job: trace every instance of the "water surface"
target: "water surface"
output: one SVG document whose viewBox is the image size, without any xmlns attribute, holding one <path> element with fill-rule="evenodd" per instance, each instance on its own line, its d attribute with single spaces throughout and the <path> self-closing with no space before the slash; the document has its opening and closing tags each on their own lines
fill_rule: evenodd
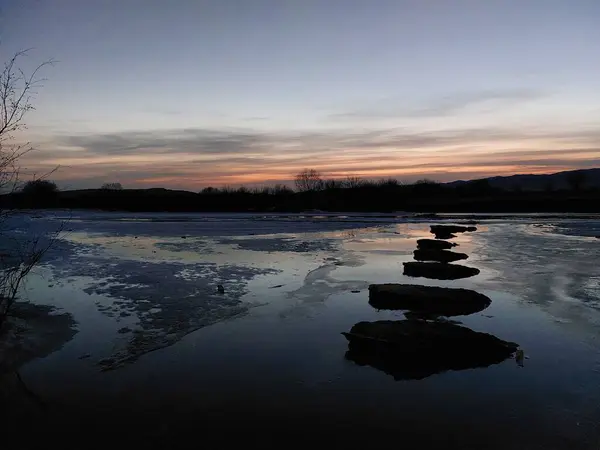
<svg viewBox="0 0 600 450">
<path fill-rule="evenodd" d="M 598 448 L 600 441 L 600 268 L 597 264 L 600 240 L 592 238 L 600 222 L 593 218 L 491 218 L 481 221 L 477 232 L 458 235 L 456 250 L 470 255 L 463 263 L 481 270 L 478 276 L 449 282 L 402 276 L 402 262 L 411 261 L 417 238 L 429 237 L 429 221 L 395 215 L 373 216 L 137 215 L 86 213 L 75 216 L 56 214 L 27 219 L 34 230 L 46 230 L 67 218 L 61 238 L 48 253 L 45 261 L 27 281 L 23 296 L 33 302 L 55 305 L 73 315 L 79 332 L 60 351 L 27 364 L 18 371 L 30 394 L 15 395 L 10 404 L 20 412 L 9 418 L 12 424 L 33 423 L 48 439 L 62 437 L 68 422 L 70 435 L 93 435 L 150 445 L 171 446 L 177 442 L 244 439 L 289 443 L 330 441 L 343 445 L 364 441 L 424 448 Z M 478 314 L 453 317 L 463 325 L 519 344 L 527 357 L 522 367 L 513 359 L 485 368 L 438 373 L 421 380 L 399 380 L 370 366 L 359 366 L 344 358 L 348 344 L 342 333 L 361 321 L 404 319 L 402 311 L 377 311 L 368 305 L 368 284 L 388 282 L 471 288 L 492 298 L 491 306 Z M 216 291 L 218 283 L 225 287 L 224 295 Z"/>
</svg>

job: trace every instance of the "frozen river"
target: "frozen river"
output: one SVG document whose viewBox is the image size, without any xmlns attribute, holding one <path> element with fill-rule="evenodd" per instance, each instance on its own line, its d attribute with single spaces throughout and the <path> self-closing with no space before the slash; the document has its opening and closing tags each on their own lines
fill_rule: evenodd
<svg viewBox="0 0 600 450">
<path fill-rule="evenodd" d="M 458 234 L 456 250 L 470 255 L 462 264 L 481 270 L 477 276 L 451 281 L 403 276 L 403 262 L 412 261 L 417 239 L 431 237 L 429 225 L 465 218 L 443 219 L 397 215 L 254 215 L 250 214 L 178 215 L 55 212 L 21 217 L 15 222 L 14 236 L 39 235 L 62 229 L 41 264 L 28 278 L 20 298 L 36 304 L 51 305 L 72 317 L 73 336 L 59 350 L 25 364 L 16 372 L 2 375 L 10 394 L 1 406 L 16 436 L 25 439 L 30 433 L 19 434 L 20 427 L 38 430 L 48 440 L 78 435 L 107 437 L 167 448 L 175 442 L 240 439 L 289 442 L 386 443 L 422 448 L 541 448 L 598 449 L 600 444 L 600 263 L 600 218 L 522 216 L 478 218 L 477 232 Z M 369 365 L 359 365 L 345 357 L 349 345 L 342 333 L 361 321 L 404 319 L 403 311 L 378 311 L 369 305 L 368 286 L 374 283 L 405 283 L 474 289 L 492 299 L 491 306 L 477 314 L 452 318 L 462 325 L 519 344 L 526 358 L 518 364 L 514 358 L 483 368 L 444 371 L 423 377 L 397 376 Z"/>
</svg>

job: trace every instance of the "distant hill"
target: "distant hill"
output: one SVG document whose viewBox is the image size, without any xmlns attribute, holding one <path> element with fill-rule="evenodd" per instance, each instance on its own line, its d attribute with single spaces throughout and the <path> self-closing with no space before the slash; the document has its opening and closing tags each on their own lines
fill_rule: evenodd
<svg viewBox="0 0 600 450">
<path fill-rule="evenodd" d="M 581 174 L 583 178 L 581 188 L 600 188 L 600 168 L 595 168 L 571 171 L 565 171 L 552 174 L 535 175 L 529 174 L 506 176 L 499 176 L 467 181 L 462 180 L 446 183 L 449 186 L 456 186 L 476 181 L 487 180 L 491 187 L 506 190 L 538 191 L 553 190 L 570 189 L 569 176 L 574 173 Z"/>
<path fill-rule="evenodd" d="M 504 212 L 508 213 L 525 212 L 565 212 L 600 213 L 600 168 L 543 175 L 520 175 L 454 182 L 445 184 L 431 183 L 404 184 L 393 180 L 366 181 L 350 187 L 326 179 L 322 189 L 295 192 L 289 189 L 269 188 L 255 191 L 244 188 L 205 189 L 200 193 L 159 188 L 143 189 L 88 189 L 57 192 L 53 190 L 45 193 L 22 191 L 0 196 L 0 209 L 25 208 L 97 209 L 110 211 L 155 212 L 298 212 L 312 210 L 339 212 L 388 212 L 399 211 L 422 212 Z"/>
</svg>

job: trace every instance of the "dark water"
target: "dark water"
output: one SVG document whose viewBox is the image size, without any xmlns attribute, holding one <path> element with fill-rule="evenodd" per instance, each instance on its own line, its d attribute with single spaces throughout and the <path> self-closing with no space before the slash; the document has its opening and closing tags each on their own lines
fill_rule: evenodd
<svg viewBox="0 0 600 450">
<path fill-rule="evenodd" d="M 86 233 L 84 225 L 77 225 L 43 267 L 28 281 L 26 294 L 31 301 L 58 305 L 73 314 L 80 332 L 58 352 L 25 365 L 19 373 L 28 391 L 16 384 L 8 425 L 13 439 L 91 445 L 105 440 L 112 445 L 131 443 L 139 446 L 165 448 L 257 442 L 284 446 L 332 444 L 356 446 L 389 444 L 406 448 L 545 448 L 600 449 L 600 268 L 597 264 L 600 242 L 586 236 L 597 223 L 589 220 L 557 219 L 551 223 L 534 219 L 513 221 L 497 219 L 483 223 L 477 232 L 459 235 L 457 250 L 470 255 L 464 264 L 481 269 L 479 276 L 448 282 L 402 276 L 402 262 L 410 261 L 417 237 L 430 237 L 426 223 L 372 223 L 319 232 L 312 223 L 304 233 L 269 223 L 267 232 L 254 222 L 228 224 L 222 239 L 212 227 L 209 233 L 186 223 L 186 240 L 175 223 L 162 223 L 156 234 L 128 223 L 115 231 L 113 219 L 104 231 L 96 220 Z M 361 321 L 405 318 L 401 312 L 374 310 L 368 303 L 368 284 L 388 282 L 471 288 L 492 298 L 491 306 L 480 313 L 455 318 L 463 325 L 519 344 L 526 356 L 522 368 L 513 358 L 486 368 L 443 372 L 418 380 L 399 380 L 373 367 L 356 365 L 344 357 L 349 345 L 342 333 Z M 126 326 L 136 329 L 157 345 L 131 349 L 131 333 L 116 332 Z M 104 372 L 99 362 L 116 354 L 135 357 Z M 211 300 L 216 277 L 227 288 L 222 307 Z M 174 324 L 148 320 L 149 314 L 167 317 Z M 114 310 L 106 309 L 117 297 L 124 303 Z M 136 279 L 121 278 L 124 271 L 136 273 Z M 172 290 L 186 302 L 168 296 Z M 185 284 L 175 272 L 188 275 Z M 130 316 L 119 315 L 127 306 Z"/>
</svg>

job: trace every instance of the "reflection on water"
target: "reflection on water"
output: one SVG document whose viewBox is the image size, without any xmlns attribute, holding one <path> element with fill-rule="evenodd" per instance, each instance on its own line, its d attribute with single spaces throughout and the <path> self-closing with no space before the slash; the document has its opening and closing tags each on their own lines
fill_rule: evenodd
<svg viewBox="0 0 600 450">
<path fill-rule="evenodd" d="M 479 225 L 477 233 L 460 233 L 452 242 L 468 257 L 469 266 L 482 272 L 476 277 L 449 280 L 404 276 L 402 263 L 411 262 L 418 239 L 430 236 L 428 224 L 403 223 L 353 224 L 348 217 L 338 219 L 342 225 L 303 222 L 296 219 L 181 221 L 121 221 L 105 212 L 101 221 L 91 218 L 73 224 L 74 232 L 58 245 L 28 282 L 25 294 L 33 302 L 53 304 L 74 314 L 79 333 L 59 351 L 21 367 L 20 374 L 27 387 L 50 405 L 47 413 L 25 407 L 10 415 L 5 423 L 8 434 L 34 422 L 46 442 L 64 442 L 65 423 L 73 433 L 113 438 L 134 437 L 137 445 L 161 445 L 166 448 L 214 434 L 220 444 L 234 435 L 253 440 L 285 432 L 320 442 L 329 437 L 341 446 L 363 436 L 372 444 L 403 436 L 404 443 L 418 442 L 420 448 L 596 448 L 598 440 L 600 355 L 597 343 L 600 335 L 600 267 L 595 263 L 599 242 L 572 231 L 563 235 L 535 228 L 524 218 L 517 223 L 494 219 Z M 371 308 L 366 287 L 371 284 L 392 283 L 415 284 L 472 289 L 493 300 L 485 311 L 459 317 L 461 324 L 423 325 L 468 330 L 459 344 L 450 347 L 445 341 L 397 356 L 397 352 L 362 350 L 339 334 L 361 322 L 408 322 L 400 311 Z M 132 360 L 113 371 L 101 372 L 97 362 L 125 351 L 141 332 L 144 340 Z M 513 341 L 524 351 L 521 367 L 506 357 Z M 360 367 L 343 357 L 346 351 L 353 361 L 378 369 Z M 225 287 L 225 295 L 216 293 L 219 283 Z"/>
<path fill-rule="evenodd" d="M 395 380 L 420 379 L 450 370 L 461 370 L 486 367 L 502 362 L 512 356 L 519 346 L 514 343 L 503 341 L 489 334 L 478 332 L 447 322 L 429 322 L 418 320 L 397 321 L 358 322 L 348 333 L 343 333 L 349 342 L 346 358 L 360 365 L 367 365 L 393 376 Z"/>
</svg>

